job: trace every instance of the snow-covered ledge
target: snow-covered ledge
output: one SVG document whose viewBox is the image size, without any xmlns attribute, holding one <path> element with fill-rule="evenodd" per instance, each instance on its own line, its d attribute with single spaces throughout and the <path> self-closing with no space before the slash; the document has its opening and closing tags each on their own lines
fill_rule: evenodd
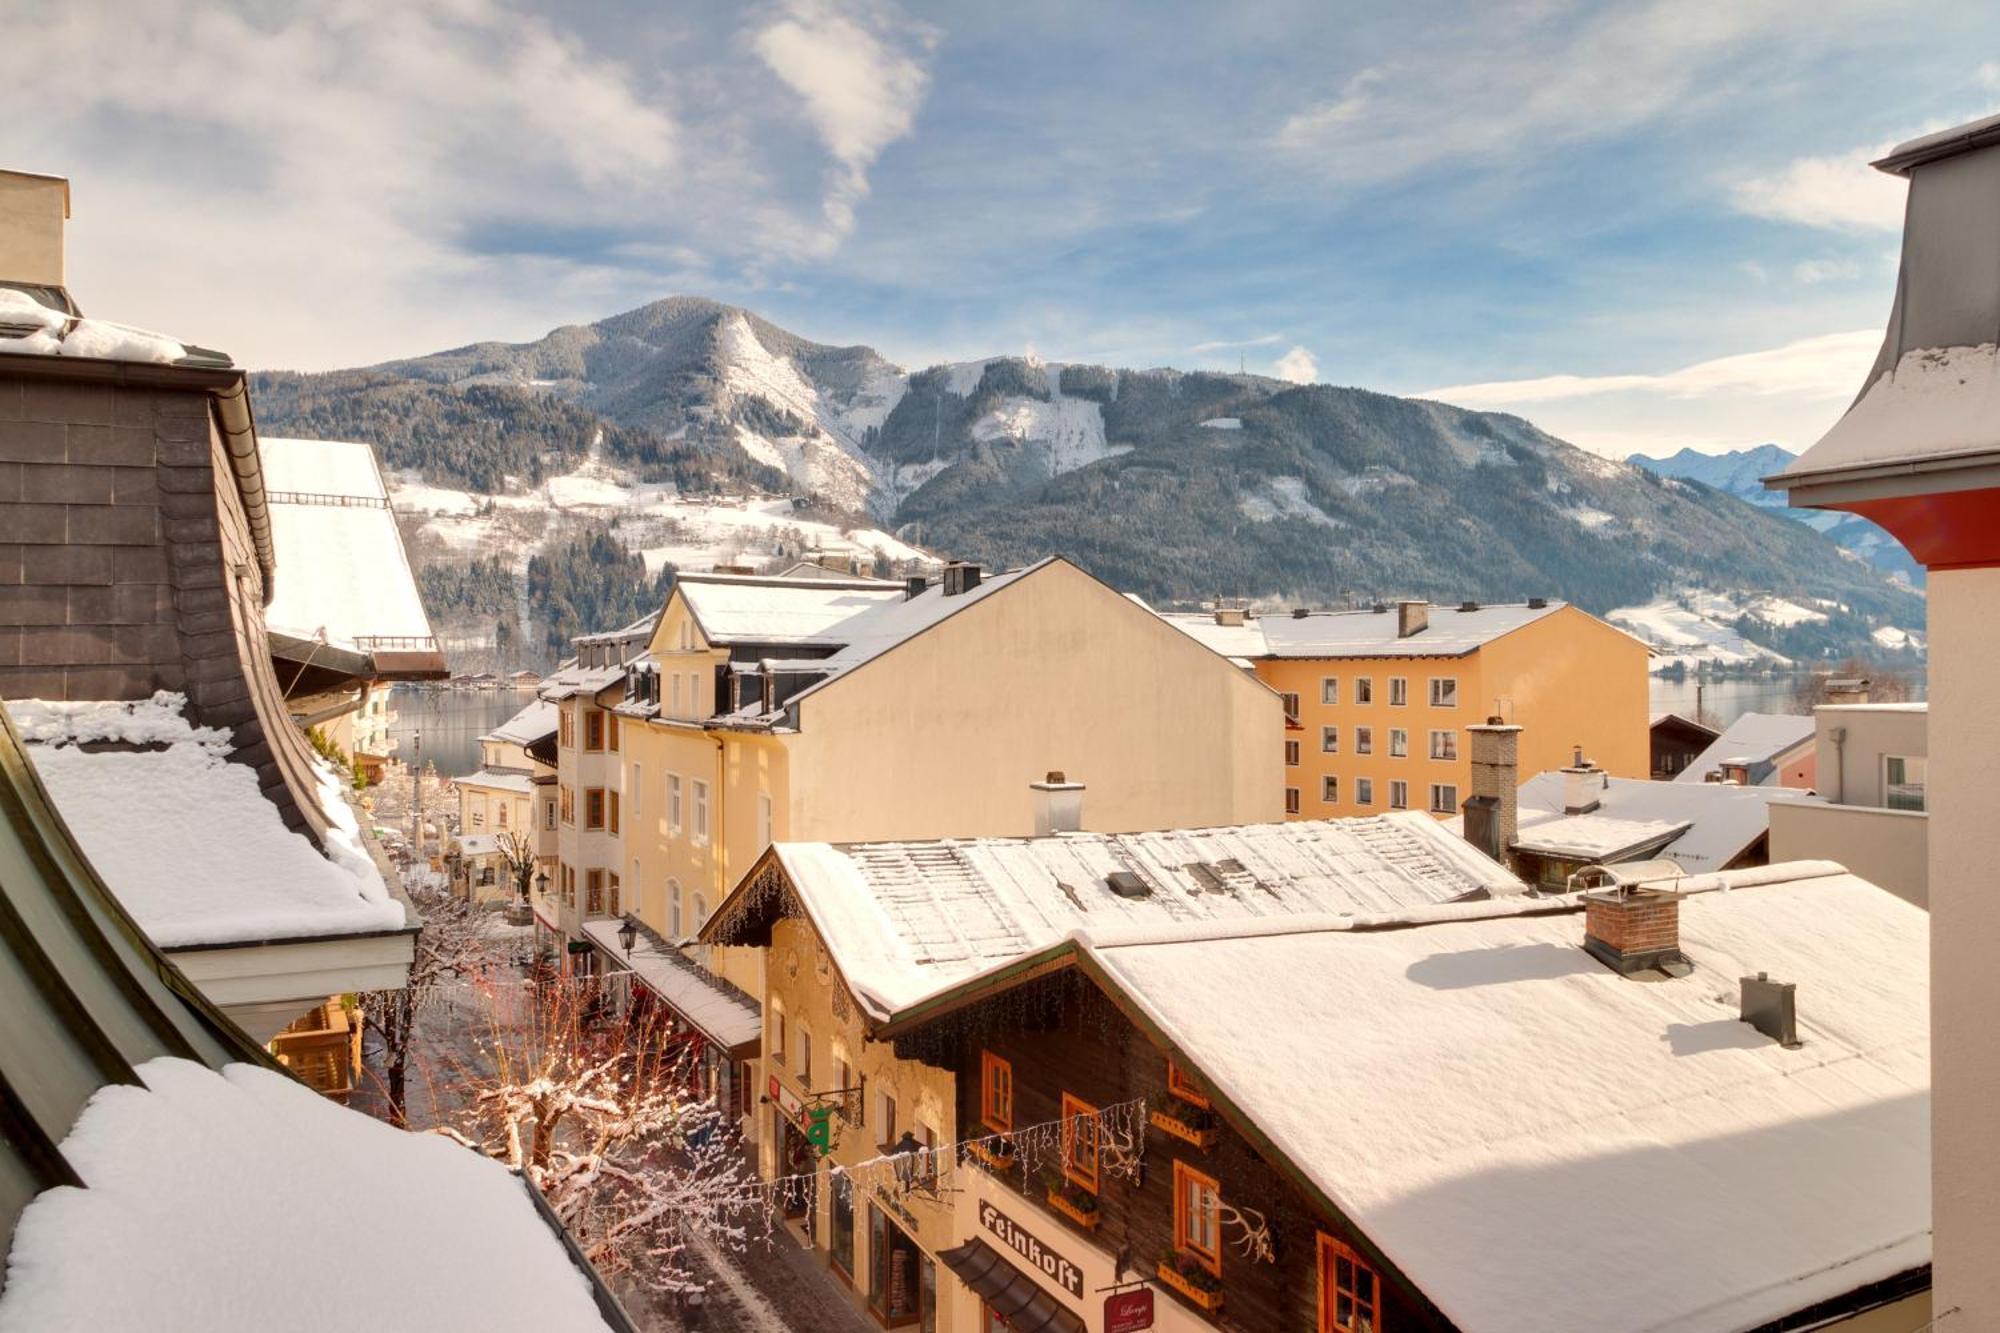
<svg viewBox="0 0 2000 1333">
<path fill-rule="evenodd" d="M 37 770 L 78 843 L 126 910 L 199 988 L 261 1042 L 331 995 L 404 986 L 420 924 L 373 840 L 364 834 L 338 773 L 324 765 L 315 793 L 330 825 L 325 851 L 286 827 L 278 810 L 261 792 L 254 769 L 229 761 L 228 733 L 189 724 L 179 695 L 163 693 L 143 701 L 9 704 Z"/>
</svg>

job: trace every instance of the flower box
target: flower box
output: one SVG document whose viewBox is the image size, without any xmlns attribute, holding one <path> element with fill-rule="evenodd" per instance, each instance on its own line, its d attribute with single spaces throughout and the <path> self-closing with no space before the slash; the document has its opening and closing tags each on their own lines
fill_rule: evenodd
<svg viewBox="0 0 2000 1333">
<path fill-rule="evenodd" d="M 1047 1191 L 1047 1202 L 1051 1208 L 1083 1229 L 1094 1230 L 1098 1225 L 1100 1218 L 1099 1210 L 1094 1207 L 1086 1208 L 1059 1189 L 1050 1186 Z"/>
<path fill-rule="evenodd" d="M 1181 1271 L 1172 1261 L 1163 1259 L 1156 1264 L 1156 1276 L 1161 1283 L 1204 1312 L 1213 1313 L 1219 1310 L 1223 1303 L 1223 1294 L 1218 1285 L 1209 1287 L 1199 1286 L 1192 1276 Z M 1205 1273 L 1201 1276 L 1212 1284 L 1215 1280 Z"/>
<path fill-rule="evenodd" d="M 1152 1110 L 1149 1115 L 1150 1124 L 1171 1136 L 1182 1140 L 1201 1149 L 1213 1148 L 1219 1140 L 1219 1130 L 1212 1124 L 1202 1128 L 1189 1124 L 1170 1111 L 1164 1110 Z"/>
<path fill-rule="evenodd" d="M 965 1144 L 967 1155 L 993 1171 L 1003 1173 L 1011 1170 L 1017 1161 L 1012 1149 L 994 1145 L 989 1147 L 989 1140 L 974 1139 Z"/>
</svg>

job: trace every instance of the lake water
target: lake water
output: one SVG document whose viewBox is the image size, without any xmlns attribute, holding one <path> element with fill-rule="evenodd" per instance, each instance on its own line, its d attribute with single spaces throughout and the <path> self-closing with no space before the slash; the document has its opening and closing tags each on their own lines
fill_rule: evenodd
<svg viewBox="0 0 2000 1333">
<path fill-rule="evenodd" d="M 507 689 L 478 691 L 418 689 L 405 686 L 396 688 L 389 705 L 398 714 L 390 735 L 399 742 L 394 756 L 407 764 L 434 763 L 441 776 L 456 777 L 478 770 L 480 763 L 479 737 L 508 719 L 534 700 L 533 692 Z"/>
<path fill-rule="evenodd" d="M 1803 675 L 1788 674 L 1779 676 L 1701 680 L 1692 675 L 1678 681 L 1656 676 L 1651 679 L 1651 707 L 1653 711 L 1671 711 L 1693 719 L 1699 710 L 1705 710 L 1719 726 L 1725 727 L 1747 712 L 1787 714 L 1801 712 L 1794 699 Z M 1908 675 L 1914 699 L 1925 699 L 1927 683 L 1922 673 L 1902 673 Z"/>
</svg>

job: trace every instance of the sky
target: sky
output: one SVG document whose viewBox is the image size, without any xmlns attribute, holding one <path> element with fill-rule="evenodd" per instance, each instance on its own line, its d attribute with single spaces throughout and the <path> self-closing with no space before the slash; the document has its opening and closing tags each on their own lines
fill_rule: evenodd
<svg viewBox="0 0 2000 1333">
<path fill-rule="evenodd" d="M 2000 109 L 2000 5 L 1839 0 L 1496 0 L 1459 4 L 1297 0 L 961 3 L 452 0 L 259 4 L 229 0 L 0 0 L 0 51 L 12 112 L 0 120 L 0 164 L 73 179 L 69 285 L 84 310 L 223 349 L 253 368 L 333 369 L 489 340 L 524 341 L 673 294 L 708 294 L 823 343 L 866 343 L 907 366 L 1029 351 L 1051 360 L 1250 371 L 1512 411 L 1573 442 L 1613 455 L 1811 443 L 1859 391 L 1894 291 L 1903 185 L 1866 164 L 1898 140 Z"/>
</svg>

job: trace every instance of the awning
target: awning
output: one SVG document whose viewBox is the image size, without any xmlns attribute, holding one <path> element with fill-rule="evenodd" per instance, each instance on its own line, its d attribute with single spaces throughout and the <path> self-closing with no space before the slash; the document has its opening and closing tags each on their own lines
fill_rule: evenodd
<svg viewBox="0 0 2000 1333">
<path fill-rule="evenodd" d="M 584 923 L 583 932 L 614 966 L 630 970 L 641 985 L 685 1022 L 735 1059 L 755 1055 L 761 1042 L 762 1005 L 721 978 L 704 971 L 644 923 L 628 918 L 605 918 Z M 632 951 L 626 952 L 617 932 L 628 919 L 637 930 Z"/>
<path fill-rule="evenodd" d="M 955 1248 L 937 1252 L 936 1257 L 995 1312 L 1005 1317 L 1017 1333 L 1083 1333 L 1085 1322 L 1026 1274 L 1002 1258 L 998 1252 L 976 1237 Z"/>
</svg>

